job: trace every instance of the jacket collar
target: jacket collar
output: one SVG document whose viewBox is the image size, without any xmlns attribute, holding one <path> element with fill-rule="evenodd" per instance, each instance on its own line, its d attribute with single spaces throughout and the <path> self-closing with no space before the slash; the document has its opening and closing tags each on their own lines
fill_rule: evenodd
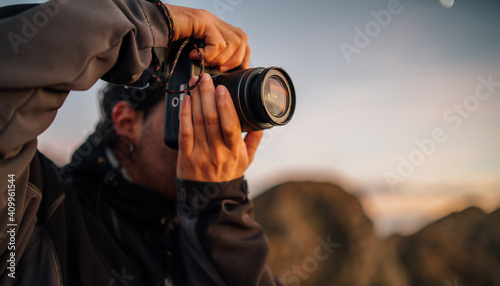
<svg viewBox="0 0 500 286">
<path fill-rule="evenodd" d="M 78 195 L 84 195 L 94 201 L 101 199 L 107 204 L 112 207 L 119 213 L 125 216 L 139 224 L 156 225 L 162 225 L 168 220 L 175 216 L 175 202 L 169 200 L 156 191 L 133 183 L 123 177 L 122 173 L 119 168 L 113 167 L 109 159 L 106 155 L 107 147 L 98 131 L 88 137 L 88 138 L 73 154 L 71 162 L 63 169 L 67 177 L 84 179 L 88 188 L 79 188 L 78 191 L 84 193 Z"/>
</svg>

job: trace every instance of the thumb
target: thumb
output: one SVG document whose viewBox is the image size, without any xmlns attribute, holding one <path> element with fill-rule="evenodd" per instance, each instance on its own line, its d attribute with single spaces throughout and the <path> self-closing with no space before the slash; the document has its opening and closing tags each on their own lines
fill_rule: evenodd
<svg viewBox="0 0 500 286">
<path fill-rule="evenodd" d="M 263 135 L 263 131 L 252 131 L 254 132 L 250 132 L 246 135 L 244 140 L 247 148 L 247 152 L 249 160 L 249 163 L 253 161 L 254 157 L 255 154 L 261 139 Z"/>
</svg>

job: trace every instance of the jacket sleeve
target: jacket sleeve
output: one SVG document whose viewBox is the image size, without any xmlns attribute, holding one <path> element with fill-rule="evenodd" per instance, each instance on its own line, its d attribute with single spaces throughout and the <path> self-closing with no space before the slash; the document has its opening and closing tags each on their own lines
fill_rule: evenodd
<svg viewBox="0 0 500 286">
<path fill-rule="evenodd" d="M 181 227 L 180 240 L 183 262 L 185 266 L 188 285 L 239 285 L 243 286 L 266 285 L 280 285 L 271 272 L 266 263 L 269 252 L 268 240 L 262 228 L 253 218 L 253 203 L 249 200 L 246 181 L 242 178 L 231 181 L 220 183 L 207 183 L 184 180 L 177 180 L 178 199 L 177 208 L 177 213 Z"/>
<path fill-rule="evenodd" d="M 89 88 L 101 77 L 105 75 L 117 82 L 132 82 L 138 79 L 151 62 L 151 47 L 165 47 L 168 37 L 167 27 L 162 14 L 154 4 L 141 0 L 52 0 L 0 21 L 0 121 L 0 277 L 6 269 L 11 252 L 15 252 L 16 260 L 20 258 L 36 223 L 36 214 L 43 194 L 34 185 L 29 183 L 30 172 L 29 166 L 37 147 L 36 137 L 49 127 L 70 90 L 84 90 Z M 16 178 L 9 183 L 9 178 Z M 14 233 L 12 239 L 9 233 Z"/>
</svg>

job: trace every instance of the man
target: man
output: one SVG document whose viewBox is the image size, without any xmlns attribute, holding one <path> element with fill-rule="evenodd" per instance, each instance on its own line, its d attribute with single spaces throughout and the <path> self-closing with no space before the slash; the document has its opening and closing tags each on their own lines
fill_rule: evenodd
<svg viewBox="0 0 500 286">
<path fill-rule="evenodd" d="M 100 76 L 122 84 L 135 82 L 152 61 L 152 48 L 169 45 L 168 21 L 156 4 L 144 0 L 86 1 L 66 1 L 58 0 L 30 7 L 0 21 L 0 30 L 10 41 L 0 41 L 0 81 L 2 104 L 0 127 L 0 175 L 7 182 L 0 187 L 2 197 L 0 221 L 1 239 L 0 281 L 1 285 L 168 285 L 172 282 L 176 285 L 276 285 L 265 263 L 268 245 L 261 228 L 252 220 L 252 206 L 247 197 L 243 174 L 253 157 L 262 133 L 249 133 L 243 141 L 237 117 L 227 90 L 222 86 L 215 89 L 210 77 L 204 76 L 199 86 L 193 90 L 182 106 L 178 152 L 165 147 L 161 139 L 163 130 L 162 98 L 141 110 L 141 102 L 119 100 L 108 106 L 108 115 L 88 141 L 74 154 L 72 162 L 61 171 L 36 150 L 36 137 L 49 126 L 70 90 L 90 88 Z M 207 62 L 226 70 L 242 64 L 248 68 L 249 50 L 245 33 L 205 11 L 166 5 L 176 29 L 170 29 L 171 40 L 192 37 L 204 39 L 206 46 L 201 52 Z"/>
</svg>

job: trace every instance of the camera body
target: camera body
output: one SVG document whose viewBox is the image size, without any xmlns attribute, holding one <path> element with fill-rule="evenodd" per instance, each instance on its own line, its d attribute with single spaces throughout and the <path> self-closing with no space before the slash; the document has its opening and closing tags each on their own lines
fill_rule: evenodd
<svg viewBox="0 0 500 286">
<path fill-rule="evenodd" d="M 243 132 L 247 132 L 266 129 L 276 126 L 287 124 L 292 118 L 295 107 L 295 92 L 291 79 L 283 69 L 277 67 L 244 69 L 238 68 L 223 72 L 219 71 L 217 66 L 213 68 L 205 66 L 203 71 L 211 75 L 215 86 L 223 85 L 228 89 L 236 109 Z M 178 140 L 180 116 L 180 109 L 183 99 L 189 93 L 176 94 L 165 92 L 165 117 L 164 140 L 167 146 L 174 149 L 178 149 Z M 167 90 L 174 91 L 187 89 L 190 78 L 194 76 L 199 76 L 201 68 L 199 61 L 189 59 L 189 48 L 181 53 L 175 66 L 175 71 L 168 81 Z M 166 58 L 166 70 L 170 72 L 174 65 L 174 56 L 171 52 Z M 177 41 L 170 51 L 176 51 L 179 45 Z"/>
</svg>

